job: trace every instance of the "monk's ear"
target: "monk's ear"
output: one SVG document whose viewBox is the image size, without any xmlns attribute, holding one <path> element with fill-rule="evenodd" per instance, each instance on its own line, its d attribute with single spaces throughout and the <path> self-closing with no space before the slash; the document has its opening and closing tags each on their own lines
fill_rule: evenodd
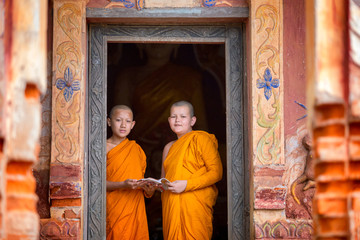
<svg viewBox="0 0 360 240">
<path fill-rule="evenodd" d="M 133 128 L 134 127 L 136 122 L 134 121 L 132 121 L 131 128 L 132 130 Z"/>
<path fill-rule="evenodd" d="M 109 118 L 107 118 L 107 122 L 109 127 L 111 127 L 111 119 Z"/>
<path fill-rule="evenodd" d="M 195 116 L 194 115 L 191 119 L 190 126 L 191 124 L 191 128 L 192 127 L 195 125 L 196 121 L 197 120 Z"/>
</svg>

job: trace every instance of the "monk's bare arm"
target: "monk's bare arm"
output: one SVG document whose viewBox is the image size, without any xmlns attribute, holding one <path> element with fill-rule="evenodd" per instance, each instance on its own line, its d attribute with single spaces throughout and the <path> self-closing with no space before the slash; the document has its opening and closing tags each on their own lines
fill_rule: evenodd
<svg viewBox="0 0 360 240">
<path fill-rule="evenodd" d="M 174 142 L 175 141 L 172 141 L 170 142 L 164 147 L 162 159 L 161 177 L 162 178 L 164 178 L 165 177 L 164 162 L 168 154 L 170 148 Z"/>
<path fill-rule="evenodd" d="M 127 180 L 120 182 L 118 182 L 106 181 L 106 190 L 108 191 L 112 191 L 120 189 L 136 189 L 138 186 L 137 180 L 133 179 L 127 179 Z"/>
</svg>

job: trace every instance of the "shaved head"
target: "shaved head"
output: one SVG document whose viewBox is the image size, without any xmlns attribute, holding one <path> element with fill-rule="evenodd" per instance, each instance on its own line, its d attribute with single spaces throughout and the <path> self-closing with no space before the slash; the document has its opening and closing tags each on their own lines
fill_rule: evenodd
<svg viewBox="0 0 360 240">
<path fill-rule="evenodd" d="M 194 115 L 194 110 L 193 106 L 190 102 L 186 101 L 177 101 L 179 102 L 175 102 L 174 105 L 173 103 L 170 109 L 171 111 L 171 108 L 176 107 L 183 106 L 187 106 L 189 110 L 190 116 L 191 117 L 195 116 Z"/>
<path fill-rule="evenodd" d="M 133 112 L 132 112 L 131 108 L 125 105 L 115 105 L 111 110 L 109 116 L 109 118 L 111 118 L 116 110 L 120 109 L 121 110 L 126 110 L 130 111 L 132 116 L 133 116 Z"/>
</svg>

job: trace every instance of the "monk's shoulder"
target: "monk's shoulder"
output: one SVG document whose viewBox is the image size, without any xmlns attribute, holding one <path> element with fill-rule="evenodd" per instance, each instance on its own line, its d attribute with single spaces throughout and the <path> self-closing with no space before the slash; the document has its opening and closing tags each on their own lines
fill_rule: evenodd
<svg viewBox="0 0 360 240">
<path fill-rule="evenodd" d="M 199 130 L 195 131 L 193 131 L 196 137 L 201 140 L 204 139 L 211 139 L 215 138 L 214 134 L 209 133 L 205 131 Z"/>
<path fill-rule="evenodd" d="M 167 143 L 164 148 L 164 151 L 168 152 L 171 147 L 174 143 L 176 141 L 172 141 L 168 143 Z"/>
<path fill-rule="evenodd" d="M 201 146 L 202 145 L 215 144 L 217 147 L 217 140 L 214 134 L 209 133 L 205 131 L 194 131 L 195 136 L 194 140 L 195 139 L 196 144 Z"/>
<path fill-rule="evenodd" d="M 134 140 L 129 140 L 129 142 L 132 146 L 133 149 L 138 151 L 142 153 L 143 152 L 144 152 L 141 146 Z"/>
</svg>

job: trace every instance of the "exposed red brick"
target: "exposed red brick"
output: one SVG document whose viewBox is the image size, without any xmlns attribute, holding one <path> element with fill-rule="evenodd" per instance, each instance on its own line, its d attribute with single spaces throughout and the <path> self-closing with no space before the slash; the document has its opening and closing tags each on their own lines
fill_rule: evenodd
<svg viewBox="0 0 360 240">
<path fill-rule="evenodd" d="M 81 198 L 81 186 L 80 182 L 51 182 L 49 186 L 50 186 L 50 198 L 53 199 L 58 199 L 77 198 Z"/>
<path fill-rule="evenodd" d="M 14 173 L 10 174 L 8 173 L 6 177 L 7 181 L 6 189 L 7 193 L 12 193 L 10 192 L 19 193 L 34 193 L 36 188 L 36 183 L 34 178 L 30 173 L 26 175 L 18 174 Z"/>
<path fill-rule="evenodd" d="M 78 213 L 73 212 L 75 211 L 69 210 L 65 210 L 64 213 L 65 220 L 66 219 L 80 218 L 82 216 Z"/>
<path fill-rule="evenodd" d="M 316 198 L 315 196 L 314 203 L 315 201 L 314 207 L 319 214 L 322 215 L 329 215 L 327 214 L 334 215 L 339 215 L 339 214 L 343 215 L 347 213 L 347 199 L 346 197 L 340 198 Z"/>
<path fill-rule="evenodd" d="M 343 180 L 345 181 L 337 181 L 325 182 L 321 182 L 317 184 L 317 194 L 323 194 L 327 193 L 333 195 L 341 196 L 345 196 L 352 190 L 351 185 L 349 185 L 347 181 Z"/>
<path fill-rule="evenodd" d="M 260 189 L 255 192 L 255 196 L 254 207 L 256 209 L 284 209 L 285 207 L 286 188 L 273 188 L 271 189 Z"/>
<path fill-rule="evenodd" d="M 360 137 L 360 123 L 358 122 L 353 122 L 349 124 L 349 132 L 350 136 L 354 136 L 352 137 L 356 136 Z"/>
<path fill-rule="evenodd" d="M 342 236 L 347 236 L 349 227 L 348 222 L 348 218 L 346 217 L 340 217 L 336 218 L 328 217 L 319 217 L 319 235 L 327 234 L 329 237 L 333 237 L 337 236 L 341 237 Z"/>
<path fill-rule="evenodd" d="M 359 195 L 354 196 L 351 200 L 352 200 L 351 205 L 353 211 L 355 211 L 359 212 L 360 210 L 360 199 Z"/>
<path fill-rule="evenodd" d="M 322 124 L 320 123 L 325 122 L 328 120 L 340 119 L 341 120 L 345 118 L 345 112 L 344 105 L 342 104 L 323 104 L 325 105 L 320 105 L 315 107 L 315 119 L 318 124 Z M 331 111 L 328 110 L 331 109 Z"/>
<path fill-rule="evenodd" d="M 349 144 L 349 150 L 350 158 L 351 160 L 360 161 L 360 139 L 350 139 Z"/>
<path fill-rule="evenodd" d="M 30 195 L 30 194 L 25 195 L 23 194 L 19 194 L 17 195 L 13 194 L 7 196 L 7 206 L 6 206 L 8 211 L 15 210 L 23 210 L 36 212 L 36 208 L 37 198 L 35 194 Z"/>
<path fill-rule="evenodd" d="M 356 162 L 352 161 L 349 164 L 349 175 L 350 179 L 360 179 L 360 162 Z M 360 158 L 360 155 L 359 156 Z"/>
<path fill-rule="evenodd" d="M 314 139 L 316 140 L 318 139 L 316 138 L 329 136 L 334 137 L 345 137 L 345 128 L 344 124 L 338 123 L 340 124 L 333 124 L 321 127 L 319 127 L 315 128 L 313 133 L 314 135 Z"/>
<path fill-rule="evenodd" d="M 80 181 L 82 173 L 80 165 L 68 164 L 51 164 L 50 167 L 50 175 L 51 173 L 50 180 L 52 182 L 65 182 Z"/>
<path fill-rule="evenodd" d="M 32 167 L 31 169 L 33 163 L 24 161 L 19 161 L 9 160 L 6 171 L 8 175 L 9 174 L 18 174 L 25 175 L 31 172 Z"/>
<path fill-rule="evenodd" d="M 318 138 L 316 143 L 314 146 L 314 150 L 315 156 L 318 160 L 319 161 L 344 161 L 344 157 L 347 156 L 347 150 L 346 146 L 347 144 L 345 138 L 339 137 L 320 137 L 322 138 Z"/>
<path fill-rule="evenodd" d="M 282 177 L 284 172 L 285 171 L 283 166 L 266 167 L 262 167 L 256 166 L 254 168 L 254 176 L 277 176 Z"/>
<path fill-rule="evenodd" d="M 53 199 L 52 202 L 52 206 L 55 207 L 72 206 L 81 206 L 81 200 L 80 198 L 76 199 L 77 198 L 73 199 Z"/>
<path fill-rule="evenodd" d="M 275 187 L 283 184 L 283 180 L 282 177 L 278 176 L 255 176 L 253 182 L 254 180 L 254 187 L 256 188 L 257 186 L 266 187 Z"/>
<path fill-rule="evenodd" d="M 331 178 L 341 178 L 344 176 L 345 172 L 345 163 L 343 162 L 321 162 L 316 164 L 315 165 L 315 174 L 316 178 L 326 177 Z"/>
</svg>

